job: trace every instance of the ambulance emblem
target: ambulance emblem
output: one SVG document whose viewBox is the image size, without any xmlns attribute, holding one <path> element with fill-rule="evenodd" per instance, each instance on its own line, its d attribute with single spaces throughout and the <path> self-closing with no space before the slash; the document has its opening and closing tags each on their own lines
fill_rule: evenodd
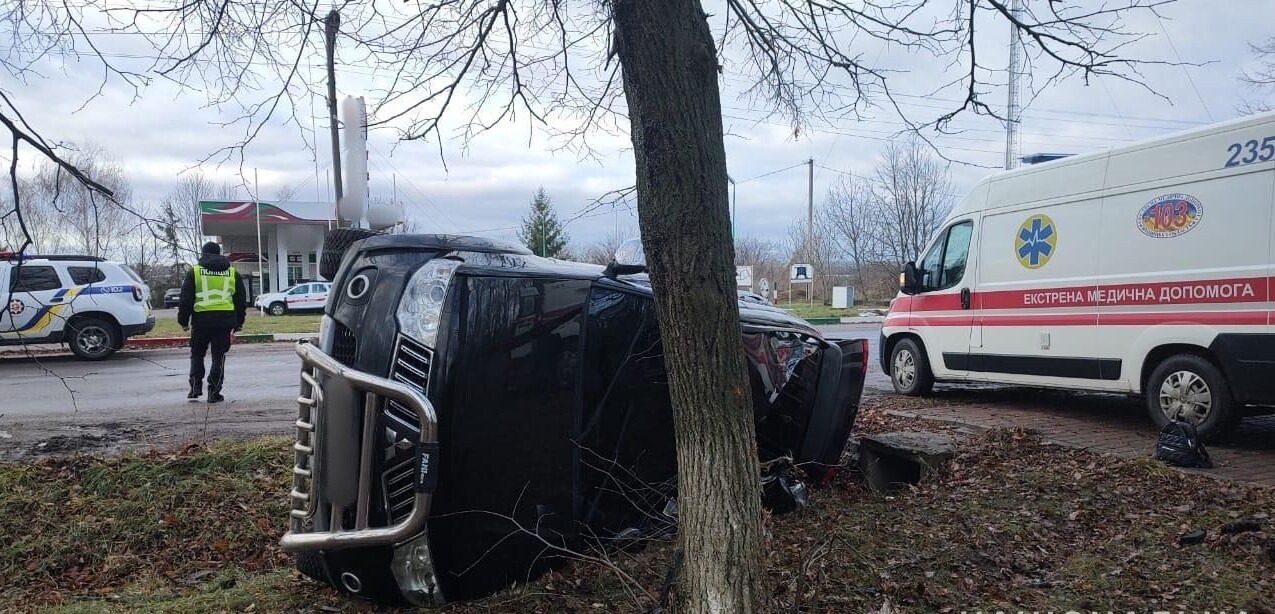
<svg viewBox="0 0 1275 614">
<path fill-rule="evenodd" d="M 1156 197 L 1142 207 L 1135 222 L 1142 233 L 1152 238 L 1170 238 L 1182 235 L 1194 228 L 1202 220 L 1203 210 L 1202 203 L 1193 196 L 1182 193 L 1171 193 Z"/>
<path fill-rule="evenodd" d="M 1030 269 L 1038 269 L 1048 263 L 1056 248 L 1057 232 L 1055 223 L 1047 216 L 1043 214 L 1037 214 L 1030 217 L 1021 225 L 1015 240 L 1015 250 L 1018 260 L 1023 267 Z"/>
</svg>

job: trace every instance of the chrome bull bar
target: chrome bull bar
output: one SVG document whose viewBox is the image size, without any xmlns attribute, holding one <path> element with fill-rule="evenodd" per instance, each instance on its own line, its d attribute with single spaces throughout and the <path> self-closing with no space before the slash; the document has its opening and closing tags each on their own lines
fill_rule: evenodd
<svg viewBox="0 0 1275 614">
<path fill-rule="evenodd" d="M 293 470 L 292 506 L 290 531 L 281 538 L 281 549 L 290 552 L 347 549 L 401 544 L 425 530 L 431 504 L 432 488 L 421 486 L 428 481 L 421 475 L 436 472 L 436 458 L 418 458 L 418 475 L 413 510 L 402 522 L 386 527 L 368 527 L 369 506 L 372 488 L 378 397 L 396 400 L 415 414 L 420 424 L 419 446 L 437 447 L 437 418 L 433 406 L 423 394 L 403 384 L 346 367 L 306 340 L 297 344 L 296 352 L 302 361 L 299 413 L 297 421 L 296 460 Z M 314 488 L 318 466 L 315 462 L 324 422 L 323 417 L 324 399 L 319 380 L 319 374 L 344 380 L 350 387 L 365 394 L 365 409 L 363 417 L 354 529 L 346 530 L 343 526 L 344 507 L 333 505 L 330 525 L 337 528 L 324 531 L 306 530 L 316 509 Z"/>
</svg>

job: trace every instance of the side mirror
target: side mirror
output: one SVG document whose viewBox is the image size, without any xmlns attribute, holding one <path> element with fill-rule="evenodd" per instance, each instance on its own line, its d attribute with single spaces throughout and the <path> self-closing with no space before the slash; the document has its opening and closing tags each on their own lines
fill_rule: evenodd
<svg viewBox="0 0 1275 614">
<path fill-rule="evenodd" d="M 607 266 L 604 272 L 605 277 L 614 278 L 619 275 L 632 275 L 646 272 L 646 261 L 643 247 L 639 239 L 629 239 L 621 244 L 617 250 L 612 260 Z"/>
<path fill-rule="evenodd" d="M 625 275 L 633 275 L 647 272 L 645 265 L 621 264 L 614 260 L 607 265 L 604 271 L 604 276 L 614 279 L 618 276 Z"/>
<path fill-rule="evenodd" d="M 920 289 L 919 275 L 916 266 L 914 262 L 908 262 L 904 265 L 904 269 L 900 276 L 900 291 L 909 295 L 918 293 Z"/>
</svg>

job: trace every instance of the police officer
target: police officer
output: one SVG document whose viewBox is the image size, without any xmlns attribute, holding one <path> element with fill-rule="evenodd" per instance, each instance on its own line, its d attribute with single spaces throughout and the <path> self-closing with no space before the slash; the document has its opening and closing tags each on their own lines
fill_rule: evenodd
<svg viewBox="0 0 1275 614">
<path fill-rule="evenodd" d="M 216 403 L 224 400 L 222 393 L 225 353 L 229 350 L 231 334 L 240 330 L 244 323 L 246 308 L 246 294 L 242 281 L 216 242 L 208 242 L 202 248 L 198 264 L 192 266 L 183 283 L 177 317 L 183 330 L 192 331 L 190 340 L 191 356 L 188 399 L 197 399 L 202 393 L 202 383 L 205 373 L 204 360 L 210 346 L 212 351 L 212 363 L 208 375 L 208 403 Z"/>
</svg>

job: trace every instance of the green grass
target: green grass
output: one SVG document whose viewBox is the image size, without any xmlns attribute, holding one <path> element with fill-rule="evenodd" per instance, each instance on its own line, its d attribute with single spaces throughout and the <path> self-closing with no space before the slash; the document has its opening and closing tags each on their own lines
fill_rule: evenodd
<svg viewBox="0 0 1275 614">
<path fill-rule="evenodd" d="M 1275 505 L 1275 489 L 1238 485 L 1173 470 L 1153 462 L 1123 460 L 1045 444 L 1023 431 L 995 430 L 972 438 L 950 464 L 913 488 L 886 497 L 867 491 L 852 471 L 839 472 L 832 486 L 812 491 L 811 506 L 790 514 L 766 517 L 764 612 L 860 612 L 879 609 L 887 598 L 899 612 L 986 611 L 1267 611 L 1275 590 L 1272 530 L 1227 535 L 1220 529 L 1238 518 L 1263 518 Z M 0 466 L 0 572 L 7 580 L 0 594 L 0 612 L 108 613 L 369 612 L 378 610 L 299 576 L 276 544 L 285 527 L 290 451 L 286 440 L 273 438 L 108 459 L 81 457 Z M 452 604 L 441 613 L 646 611 L 652 603 L 634 601 L 607 568 L 580 562 L 482 600 Z M 644 549 L 615 553 L 611 560 L 651 593 L 658 593 L 675 547 L 659 540 Z M 1182 547 L 1177 536 L 1198 527 L 1209 531 L 1204 543 Z"/>
<path fill-rule="evenodd" d="M 795 302 L 797 303 L 777 303 L 776 306 L 786 310 L 803 319 L 851 317 L 856 316 L 862 311 L 869 309 L 881 308 L 881 306 L 857 305 L 848 309 L 835 309 L 830 306 L 816 302 L 813 306 L 807 303 Z"/>
<path fill-rule="evenodd" d="M 250 571 L 270 570 L 286 560 L 276 545 L 286 526 L 291 448 L 287 439 L 271 438 L 245 442 L 192 446 L 179 452 L 130 455 L 105 460 L 79 456 L 32 463 L 0 465 L 0 561 L 0 571 L 7 579 L 0 600 L 0 611 L 10 612 L 30 602 L 59 603 L 87 594 L 109 595 L 114 589 L 144 580 L 178 581 L 200 571 L 234 565 Z"/>
<path fill-rule="evenodd" d="M 236 567 L 230 567 L 205 578 L 194 586 L 183 590 L 167 587 L 160 583 L 139 584 L 127 587 L 111 595 L 109 599 L 81 601 L 45 609 L 50 614 L 176 614 L 226 612 L 345 612 L 376 611 L 372 606 L 353 601 L 302 579 L 288 567 L 253 574 Z"/>
<path fill-rule="evenodd" d="M 244 328 L 240 334 L 306 333 L 314 333 L 318 331 L 322 314 L 294 314 L 276 317 L 263 315 L 254 309 L 248 312 Z M 188 337 L 189 333 L 183 331 L 175 319 L 163 319 L 157 321 L 154 329 L 142 338 L 159 338 Z"/>
</svg>

